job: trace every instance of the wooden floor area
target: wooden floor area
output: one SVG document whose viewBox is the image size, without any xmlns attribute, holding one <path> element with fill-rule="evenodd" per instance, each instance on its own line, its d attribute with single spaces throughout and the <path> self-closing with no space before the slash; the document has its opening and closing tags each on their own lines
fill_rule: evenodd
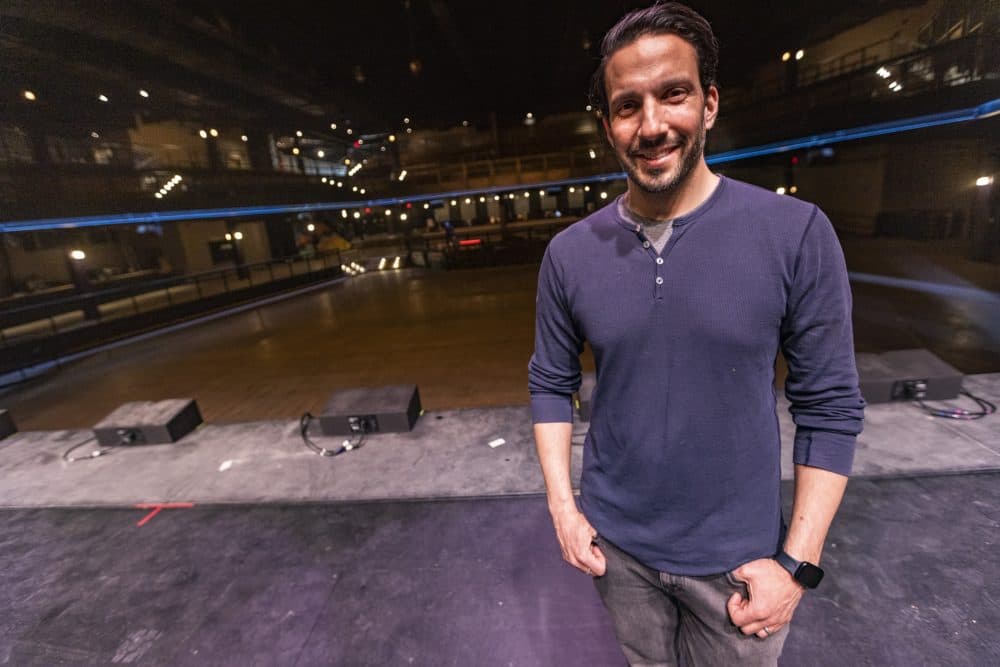
<svg viewBox="0 0 1000 667">
<path fill-rule="evenodd" d="M 527 366 L 533 347 L 533 326 L 537 265 L 450 271 L 406 270 L 364 274 L 312 293 L 103 353 L 0 394 L 0 406 L 9 409 L 21 431 L 88 428 L 127 401 L 195 397 L 207 422 L 220 423 L 295 418 L 307 410 L 318 414 L 330 393 L 352 387 L 417 383 L 425 409 L 435 410 L 527 404 Z M 1000 372 L 1000 320 L 992 302 L 969 302 L 880 285 L 854 284 L 856 349 L 862 353 L 924 346 L 967 374 Z M 931 244 L 885 248 L 870 240 L 845 243 L 850 270 L 874 270 L 881 266 L 891 273 L 995 289 L 995 266 L 933 256 Z M 593 368 L 589 353 L 584 356 L 584 370 Z M 885 258 L 898 255 L 897 268 Z M 779 359 L 778 383 L 784 379 Z M 983 273 L 971 275 L 967 265 Z"/>
</svg>

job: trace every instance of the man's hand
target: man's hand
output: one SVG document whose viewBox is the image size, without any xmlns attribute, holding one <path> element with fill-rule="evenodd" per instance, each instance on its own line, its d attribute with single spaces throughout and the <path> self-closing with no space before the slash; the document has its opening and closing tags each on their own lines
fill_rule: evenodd
<svg viewBox="0 0 1000 667">
<path fill-rule="evenodd" d="M 552 513 L 553 522 L 564 560 L 571 565 L 592 576 L 603 576 L 606 568 L 606 562 L 603 553 L 592 541 L 597 534 L 582 513 L 574 507 Z"/>
<path fill-rule="evenodd" d="M 731 620 L 746 635 L 754 634 L 762 638 L 774 633 L 789 622 L 804 592 L 804 588 L 774 559 L 765 558 L 749 562 L 733 571 L 733 577 L 747 585 L 749 599 L 744 599 L 740 593 L 733 594 L 727 602 L 727 607 Z"/>
</svg>

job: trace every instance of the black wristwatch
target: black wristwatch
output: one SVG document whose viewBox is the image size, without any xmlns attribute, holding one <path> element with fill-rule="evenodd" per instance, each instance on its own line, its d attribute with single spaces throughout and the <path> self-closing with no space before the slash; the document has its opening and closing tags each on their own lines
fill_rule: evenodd
<svg viewBox="0 0 1000 667">
<path fill-rule="evenodd" d="M 824 571 L 816 565 L 805 561 L 798 561 L 783 551 L 780 551 L 774 558 L 783 568 L 787 570 L 796 581 L 807 589 L 813 589 L 817 587 L 821 581 L 824 575 Z"/>
</svg>

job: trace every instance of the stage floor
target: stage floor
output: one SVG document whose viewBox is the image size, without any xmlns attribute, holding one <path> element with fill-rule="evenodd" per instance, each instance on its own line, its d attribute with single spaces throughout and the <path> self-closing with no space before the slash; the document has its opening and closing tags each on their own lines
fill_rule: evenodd
<svg viewBox="0 0 1000 667">
<path fill-rule="evenodd" d="M 0 606 L 0 664 L 53 664 L 624 665 L 591 583 L 561 562 L 545 507 L 526 405 L 526 364 L 531 352 L 535 266 L 442 273 L 410 271 L 365 276 L 313 294 L 101 354 L 0 396 L 22 431 L 0 442 Z M 1000 586 L 993 575 L 1000 510 L 1000 415 L 973 423 L 932 419 L 910 404 L 871 405 L 858 447 L 856 473 L 823 555 L 829 578 L 800 608 L 782 660 L 784 665 L 996 664 L 1000 659 Z M 932 295 L 872 285 L 855 287 L 855 325 L 859 352 L 925 346 L 968 373 L 965 388 L 1000 402 L 1000 338 L 992 324 L 998 315 L 982 304 L 949 304 Z M 330 393 L 348 387 L 417 383 L 426 412 L 410 434 L 371 436 L 362 449 L 328 460 L 308 452 L 298 435 L 298 418 L 305 410 L 318 414 Z M 97 460 L 66 464 L 61 452 L 90 435 L 88 428 L 125 401 L 195 397 L 207 423 L 174 445 L 116 449 Z M 784 442 L 783 477 L 789 479 L 792 425 L 783 402 L 778 408 Z M 165 509 L 151 518 L 135 504 L 189 502 L 190 509 Z"/>
</svg>

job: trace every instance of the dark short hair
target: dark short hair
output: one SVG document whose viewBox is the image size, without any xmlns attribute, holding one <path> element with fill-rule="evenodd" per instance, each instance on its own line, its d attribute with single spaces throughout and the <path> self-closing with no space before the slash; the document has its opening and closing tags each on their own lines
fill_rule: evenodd
<svg viewBox="0 0 1000 667">
<path fill-rule="evenodd" d="M 716 84 L 716 75 L 718 64 L 718 42 L 707 20 L 688 6 L 675 2 L 657 2 L 651 6 L 628 13 L 607 32 L 601 44 L 601 61 L 591 80 L 590 98 L 591 104 L 607 116 L 609 112 L 605 76 L 607 61 L 620 49 L 647 35 L 674 34 L 691 44 L 696 51 L 700 81 L 703 91 Z"/>
</svg>

